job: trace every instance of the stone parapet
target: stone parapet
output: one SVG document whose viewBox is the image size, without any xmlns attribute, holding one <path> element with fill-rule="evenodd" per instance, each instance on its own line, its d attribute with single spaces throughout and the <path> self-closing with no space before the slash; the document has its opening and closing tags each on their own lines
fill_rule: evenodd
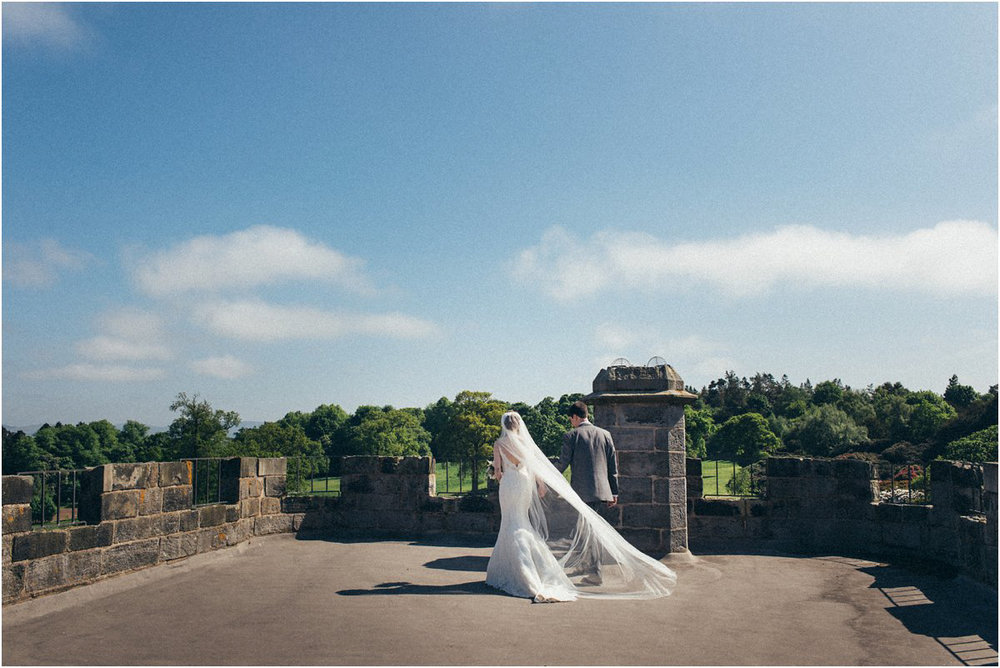
<svg viewBox="0 0 1000 668">
<path fill-rule="evenodd" d="M 293 516 L 280 513 L 286 480 L 286 459 L 232 458 L 221 462 L 220 494 L 226 499 L 221 503 L 193 507 L 193 470 L 191 461 L 105 465 L 86 470 L 80 475 L 81 487 L 78 515 L 85 525 L 61 526 L 53 530 L 32 530 L 30 505 L 33 481 L 30 476 L 3 476 L 3 603 L 8 603 L 235 544 L 257 535 L 293 530 Z"/>
</svg>

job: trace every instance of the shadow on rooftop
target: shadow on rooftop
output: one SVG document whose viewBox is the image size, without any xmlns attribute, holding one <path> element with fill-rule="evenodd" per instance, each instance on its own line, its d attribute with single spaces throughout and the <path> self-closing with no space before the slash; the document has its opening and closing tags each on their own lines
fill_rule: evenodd
<svg viewBox="0 0 1000 668">
<path fill-rule="evenodd" d="M 371 589 L 350 589 L 337 591 L 340 596 L 397 595 L 505 595 L 490 587 L 482 579 L 468 582 L 445 585 L 422 585 L 406 582 L 392 582 L 380 584 Z"/>
<path fill-rule="evenodd" d="M 996 593 L 982 585 L 949 572 L 936 573 L 931 569 L 902 568 L 883 564 L 875 564 L 857 569 L 874 577 L 871 587 L 880 590 L 886 598 L 887 611 L 902 623 L 909 632 L 933 638 L 940 643 L 965 665 L 997 665 L 998 617 Z"/>
</svg>

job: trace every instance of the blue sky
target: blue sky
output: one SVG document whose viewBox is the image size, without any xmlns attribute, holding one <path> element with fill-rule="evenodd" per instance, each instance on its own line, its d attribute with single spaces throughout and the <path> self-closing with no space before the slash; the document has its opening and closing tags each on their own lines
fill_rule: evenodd
<svg viewBox="0 0 1000 668">
<path fill-rule="evenodd" d="M 589 389 L 596 372 L 620 356 L 639 364 L 660 355 L 696 388 L 724 374 L 786 373 L 793 383 L 839 378 L 855 388 L 890 381 L 942 393 L 951 374 L 984 392 L 997 379 L 997 4 L 5 4 L 3 8 L 3 423 L 16 425 L 101 419 L 168 425 L 174 395 L 194 392 L 248 420 L 271 420 L 324 403 L 421 406 L 470 388 L 525 402 Z"/>
</svg>

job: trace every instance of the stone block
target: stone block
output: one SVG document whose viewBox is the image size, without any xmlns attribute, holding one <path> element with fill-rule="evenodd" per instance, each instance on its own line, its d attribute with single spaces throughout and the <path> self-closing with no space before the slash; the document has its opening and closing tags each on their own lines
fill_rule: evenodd
<svg viewBox="0 0 1000 668">
<path fill-rule="evenodd" d="M 272 497 L 280 497 L 285 495 L 287 487 L 286 476 L 282 475 L 270 475 L 264 478 L 265 482 L 264 488 L 265 496 Z"/>
<path fill-rule="evenodd" d="M 237 522 L 241 516 L 241 507 L 239 503 L 234 504 L 227 504 L 225 507 L 225 522 L 230 523 Z"/>
<path fill-rule="evenodd" d="M 702 460 L 699 458 L 686 457 L 686 477 L 696 477 L 700 478 L 702 474 Z"/>
<path fill-rule="evenodd" d="M 262 478 L 244 478 L 239 480 L 239 490 L 238 494 L 240 500 L 259 497 L 263 495 L 264 484 Z"/>
<path fill-rule="evenodd" d="M 27 563 L 25 573 L 25 587 L 28 592 L 35 593 L 64 586 L 66 582 L 66 554 L 61 554 L 39 559 L 35 559 Z"/>
<path fill-rule="evenodd" d="M 199 509 L 191 509 L 189 510 L 179 511 L 180 525 L 180 531 L 192 531 L 200 527 L 200 513 Z"/>
<path fill-rule="evenodd" d="M 659 529 L 651 529 L 621 528 L 620 532 L 625 540 L 641 551 L 650 553 L 660 551 L 664 549 L 662 533 Z"/>
<path fill-rule="evenodd" d="M 901 523 L 887 524 L 882 525 L 882 535 L 883 543 L 886 547 L 893 548 L 916 551 L 921 547 L 922 541 L 922 536 L 921 527 L 917 525 Z"/>
<path fill-rule="evenodd" d="M 93 549 L 84 551 L 67 553 L 66 558 L 66 579 L 68 583 L 79 583 L 89 581 L 98 577 L 101 575 L 102 556 L 99 550 Z"/>
<path fill-rule="evenodd" d="M 111 491 L 142 489 L 158 486 L 159 475 L 157 463 L 118 463 L 109 465 L 111 472 L 112 480 Z"/>
<path fill-rule="evenodd" d="M 665 451 L 686 453 L 686 448 L 685 433 L 682 424 L 671 428 L 661 427 L 657 428 L 654 444 L 656 449 Z"/>
<path fill-rule="evenodd" d="M 768 476 L 767 485 L 768 498 L 773 500 L 794 498 L 799 499 L 804 498 L 807 496 L 803 489 L 803 479 L 798 477 L 772 477 Z"/>
<path fill-rule="evenodd" d="M 193 462 L 189 461 L 163 462 L 159 463 L 158 474 L 159 486 L 164 487 L 179 485 L 191 485 L 193 478 Z"/>
<path fill-rule="evenodd" d="M 619 474 L 623 476 L 640 477 L 667 477 L 669 473 L 669 453 L 663 452 L 624 451 L 618 453 L 619 465 Z"/>
<path fill-rule="evenodd" d="M 379 473 L 379 462 L 377 457 L 350 456 L 342 458 L 341 463 L 341 475 L 345 477 L 353 475 L 367 475 Z"/>
<path fill-rule="evenodd" d="M 3 505 L 26 504 L 30 504 L 32 498 L 33 488 L 33 480 L 32 476 L 22 476 L 10 475 L 8 476 L 2 476 L 2 492 L 0 492 L 0 499 Z"/>
<path fill-rule="evenodd" d="M 140 490 L 126 490 L 124 491 L 115 491 L 102 494 L 101 499 L 101 521 L 124 519 L 138 516 L 139 508 Z"/>
<path fill-rule="evenodd" d="M 839 483 L 853 482 L 851 481 L 839 481 L 831 477 L 825 476 L 820 477 L 811 477 L 802 479 L 802 484 L 801 488 L 804 495 L 812 499 L 823 498 L 833 498 L 838 492 L 838 487 Z"/>
<path fill-rule="evenodd" d="M 226 545 L 231 546 L 236 545 L 245 541 L 253 535 L 254 523 L 252 519 L 244 519 L 229 524 L 230 528 L 226 538 Z M 294 516 L 292 516 L 294 524 Z"/>
<path fill-rule="evenodd" d="M 686 483 L 687 494 L 689 498 L 702 498 L 704 495 L 704 479 L 700 476 L 687 476 Z"/>
<path fill-rule="evenodd" d="M 252 498 L 248 498 L 241 501 L 241 509 L 240 513 L 241 517 L 245 518 L 257 516 L 261 514 L 261 499 L 256 497 Z"/>
<path fill-rule="evenodd" d="M 768 478 L 795 478 L 803 475 L 803 471 L 805 460 L 798 457 L 768 457 L 766 461 L 766 474 Z"/>
<path fill-rule="evenodd" d="M 983 464 L 983 480 L 984 492 L 996 495 L 998 492 L 998 462 L 988 462 Z"/>
<path fill-rule="evenodd" d="M 212 504 L 214 505 L 204 506 L 198 509 L 199 513 L 199 526 L 203 528 L 206 527 L 213 527 L 222 524 L 226 521 L 227 513 L 226 506 L 221 504 Z"/>
<path fill-rule="evenodd" d="M 184 557 L 192 556 L 198 553 L 198 537 L 197 533 L 185 533 L 165 537 L 161 539 L 159 561 L 169 561 Z"/>
<path fill-rule="evenodd" d="M 35 560 L 66 551 L 68 546 L 68 532 L 60 530 L 54 531 L 38 531 L 16 535 L 13 537 L 11 558 L 13 562 L 28 560 Z"/>
<path fill-rule="evenodd" d="M 235 479 L 256 477 L 259 466 L 258 458 L 252 457 L 234 457 L 225 459 L 222 463 L 222 472 L 223 478 Z"/>
<path fill-rule="evenodd" d="M 667 477 L 669 477 L 682 480 L 686 478 L 686 456 L 684 451 L 670 451 L 666 453 L 667 455 Z"/>
<path fill-rule="evenodd" d="M 158 535 L 168 535 L 176 533 L 180 531 L 180 522 L 181 512 L 172 512 L 170 513 L 164 513 L 155 517 L 159 524 Z"/>
<path fill-rule="evenodd" d="M 809 475 L 816 477 L 835 477 L 835 460 L 816 458 L 817 459 L 805 460 L 805 464 L 809 467 L 807 471 L 802 474 Z"/>
<path fill-rule="evenodd" d="M 676 407 L 653 403 L 623 403 L 617 405 L 617 422 L 621 425 L 653 425 L 671 427 L 677 422 Z"/>
<path fill-rule="evenodd" d="M 612 426 L 608 428 L 617 451 L 651 451 L 655 449 L 656 429 L 651 427 L 624 427 Z"/>
<path fill-rule="evenodd" d="M 287 459 L 283 458 L 258 458 L 258 470 L 257 474 L 259 477 L 272 476 L 284 476 L 287 472 Z"/>
<path fill-rule="evenodd" d="M 219 526 L 203 529 L 197 532 L 198 540 L 198 549 L 199 553 L 209 552 L 227 546 L 228 526 L 224 525 Z"/>
<path fill-rule="evenodd" d="M 260 500 L 260 509 L 261 515 L 272 515 L 281 512 L 281 499 L 277 497 L 262 497 Z"/>
<path fill-rule="evenodd" d="M 31 531 L 32 525 L 31 506 L 28 504 L 6 504 L 2 506 L 2 534 L 6 535 Z"/>
<path fill-rule="evenodd" d="M 399 462 L 398 473 L 409 475 L 428 475 L 434 473 L 434 466 L 432 457 L 406 457 Z"/>
<path fill-rule="evenodd" d="M 662 504 L 628 504 L 623 506 L 622 513 L 622 526 L 632 528 L 665 528 L 670 527 L 670 507 Z"/>
<path fill-rule="evenodd" d="M 76 526 L 67 529 L 68 539 L 68 550 L 74 551 L 105 547 L 112 543 L 114 527 L 114 522 L 106 522 L 98 525 Z"/>
<path fill-rule="evenodd" d="M 163 503 L 164 489 L 157 487 L 146 489 L 141 489 L 139 501 L 139 515 L 149 515 L 158 514 L 163 511 Z"/>
<path fill-rule="evenodd" d="M 273 515 L 265 515 L 260 517 L 254 518 L 254 535 L 265 535 L 277 533 L 287 533 L 292 531 L 292 521 L 290 516 L 279 514 Z"/>
<path fill-rule="evenodd" d="M 720 499 L 699 499 L 694 501 L 692 506 L 694 515 L 701 517 L 708 516 L 731 516 L 733 517 L 741 515 L 741 502 L 736 500 Z"/>
<path fill-rule="evenodd" d="M 105 493 L 110 491 L 112 482 L 111 465 L 105 465 L 84 470 L 77 475 L 80 485 L 80 493 L 78 499 L 78 518 L 84 522 L 91 524 L 99 523 L 104 519 L 102 515 L 102 498 Z"/>
<path fill-rule="evenodd" d="M 599 404 L 594 407 L 594 412 L 592 422 L 596 425 L 609 429 L 613 426 L 616 426 L 616 414 L 613 406 L 609 404 Z"/>
<path fill-rule="evenodd" d="M 878 498 L 877 493 L 877 484 L 870 479 L 862 476 L 843 477 L 839 476 L 835 479 L 836 495 L 843 500 L 862 502 L 868 503 Z"/>
<path fill-rule="evenodd" d="M 622 503 L 651 503 L 653 500 L 653 480 L 648 477 L 629 477 L 619 476 L 619 501 Z"/>
<path fill-rule="evenodd" d="M 662 532 L 664 539 L 667 544 L 665 546 L 669 552 L 685 552 L 688 548 L 688 533 L 686 529 L 674 529 Z"/>
<path fill-rule="evenodd" d="M 437 512 L 422 512 L 419 516 L 420 523 L 419 528 L 421 532 L 437 533 L 445 531 L 446 525 L 445 514 L 439 511 Z"/>
<path fill-rule="evenodd" d="M 653 486 L 654 492 L 653 501 L 657 503 L 668 504 L 684 504 L 689 496 L 687 485 L 688 478 L 661 478 L 653 481 Z M 698 477 L 697 481 L 702 480 Z"/>
<path fill-rule="evenodd" d="M 2 571 L 2 596 L 3 603 L 7 603 L 15 601 L 25 596 L 25 575 L 26 565 L 22 563 L 9 566 L 3 566 Z"/>
<path fill-rule="evenodd" d="M 148 516 L 122 520 L 114 522 L 114 532 L 112 543 L 117 544 L 148 538 L 152 536 L 161 534 L 162 522 L 159 517 Z"/>
<path fill-rule="evenodd" d="M 175 511 L 191 509 L 193 501 L 193 491 L 191 485 L 176 485 L 167 487 L 162 490 L 162 512 L 166 513 Z"/>
<path fill-rule="evenodd" d="M 7 534 L 2 534 L 0 537 L 0 543 L 2 543 L 2 564 L 5 568 L 13 562 L 11 557 L 12 553 L 13 537 Z"/>
</svg>

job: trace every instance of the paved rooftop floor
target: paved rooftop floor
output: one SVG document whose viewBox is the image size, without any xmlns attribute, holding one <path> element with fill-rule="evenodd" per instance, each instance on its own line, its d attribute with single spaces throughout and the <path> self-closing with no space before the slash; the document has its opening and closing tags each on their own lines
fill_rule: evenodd
<svg viewBox="0 0 1000 668">
<path fill-rule="evenodd" d="M 654 601 L 582 601 L 554 604 L 535 604 L 496 592 L 483 583 L 491 545 L 459 538 L 424 541 L 301 540 L 289 534 L 254 539 L 242 545 L 3 608 L 3 665 L 97 664 L 244 665 L 333 664 L 454 665 L 977 665 L 997 662 L 997 593 L 970 581 L 836 556 L 803 557 L 757 554 L 702 554 L 690 560 L 668 561 L 680 579 L 674 595 Z"/>
</svg>

